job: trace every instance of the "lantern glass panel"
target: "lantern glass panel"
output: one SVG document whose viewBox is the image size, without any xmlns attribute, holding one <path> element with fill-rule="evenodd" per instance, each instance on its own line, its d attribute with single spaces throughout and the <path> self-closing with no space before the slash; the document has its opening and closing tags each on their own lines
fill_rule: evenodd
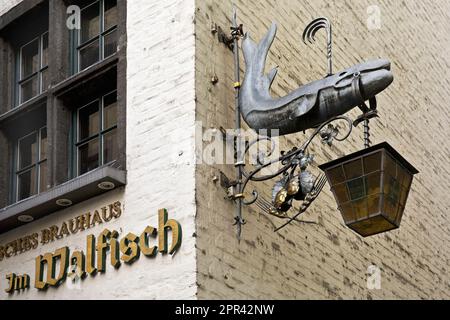
<svg viewBox="0 0 450 320">
<path fill-rule="evenodd" d="M 363 174 L 362 159 L 360 158 L 356 160 L 343 165 L 345 166 L 344 167 L 345 175 L 348 181 L 349 180 L 354 179 L 362 176 Z"/>
<path fill-rule="evenodd" d="M 352 203 L 348 202 L 349 203 L 342 204 L 340 208 L 341 213 L 346 224 L 353 222 L 356 220 L 354 215 Z"/>
<path fill-rule="evenodd" d="M 359 220 L 367 218 L 368 216 L 367 198 L 363 198 L 352 202 L 355 215 L 355 220 Z"/>
<path fill-rule="evenodd" d="M 381 195 L 379 194 L 375 195 L 373 195 L 368 197 L 368 215 L 371 216 L 380 213 L 380 207 Z"/>
<path fill-rule="evenodd" d="M 402 166 L 398 165 L 397 170 L 398 176 L 398 180 L 401 185 L 406 188 L 409 188 L 411 184 L 412 180 L 412 175 L 405 169 Z"/>
<path fill-rule="evenodd" d="M 389 220 L 393 222 L 396 221 L 398 211 L 399 207 L 398 202 L 394 201 L 392 198 L 384 196 L 384 208 L 383 212 L 386 217 L 390 219 Z"/>
<path fill-rule="evenodd" d="M 411 187 L 413 176 L 419 172 L 395 150 L 388 143 L 383 143 L 355 153 L 321 166 L 319 167 L 325 171 L 332 189 L 340 211 L 347 226 L 364 237 L 369 236 L 399 228 Z"/>
<path fill-rule="evenodd" d="M 403 216 L 404 210 L 404 206 L 403 208 L 400 204 L 396 219 L 395 224 L 395 225 L 400 226 L 401 220 Z"/>
<path fill-rule="evenodd" d="M 328 179 L 330 180 L 330 184 L 333 186 L 337 184 L 341 183 L 345 181 L 345 176 L 343 170 L 341 166 L 339 166 L 337 167 L 332 169 L 328 171 Z"/>
<path fill-rule="evenodd" d="M 395 178 L 391 176 L 385 174 L 384 179 L 384 193 L 388 199 L 395 203 L 398 203 L 400 198 L 401 186 Z"/>
<path fill-rule="evenodd" d="M 368 175 L 365 180 L 366 184 L 367 195 L 381 194 L 381 185 L 380 181 L 381 177 L 381 173 L 380 172 L 376 172 Z"/>
<path fill-rule="evenodd" d="M 381 171 L 381 160 L 382 154 L 381 152 L 377 152 L 364 158 L 363 162 L 364 164 L 364 173 L 367 174 L 377 171 Z"/>
<path fill-rule="evenodd" d="M 347 187 L 345 183 L 337 185 L 336 184 L 333 188 L 336 198 L 339 203 L 345 203 L 349 201 L 350 199 L 348 194 Z"/>
<path fill-rule="evenodd" d="M 361 198 L 365 196 L 366 194 L 365 189 L 364 178 L 359 178 L 347 182 L 347 186 L 349 191 L 351 201 L 352 200 L 356 200 Z"/>
<path fill-rule="evenodd" d="M 385 153 L 384 161 L 385 159 L 384 167 L 384 171 L 386 175 L 389 175 L 395 178 L 396 176 L 396 161 L 387 153 Z"/>
</svg>

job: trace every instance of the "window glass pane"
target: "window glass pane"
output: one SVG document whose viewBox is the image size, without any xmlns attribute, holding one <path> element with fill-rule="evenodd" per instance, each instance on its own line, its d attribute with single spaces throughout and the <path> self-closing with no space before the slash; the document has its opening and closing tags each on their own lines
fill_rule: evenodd
<svg viewBox="0 0 450 320">
<path fill-rule="evenodd" d="M 24 46 L 21 51 L 21 80 L 28 76 L 38 71 L 40 66 L 39 59 L 39 40 L 37 39 Z"/>
<path fill-rule="evenodd" d="M 31 196 L 35 195 L 37 192 L 36 187 L 37 189 L 36 178 L 37 180 L 36 173 L 36 169 L 34 166 L 32 169 L 26 172 L 19 175 L 18 178 L 18 201 L 28 198 Z"/>
<path fill-rule="evenodd" d="M 117 125 L 117 94 L 118 93 L 114 92 L 104 97 L 104 106 L 103 125 L 103 130 L 106 130 L 116 125 Z"/>
<path fill-rule="evenodd" d="M 18 170 L 21 170 L 37 162 L 37 134 L 32 134 L 19 140 L 19 147 L 18 145 L 19 153 L 19 166 Z"/>
<path fill-rule="evenodd" d="M 99 61 L 99 43 L 98 41 L 94 41 L 94 42 L 85 47 L 81 49 L 80 50 L 80 71 L 85 69 Z"/>
<path fill-rule="evenodd" d="M 373 154 L 365 158 L 364 159 L 364 173 L 367 174 L 371 173 L 375 171 L 380 171 L 381 169 L 381 152 L 379 152 L 374 154 Z"/>
<path fill-rule="evenodd" d="M 81 28 L 80 45 L 91 39 L 99 35 L 100 33 L 100 19 L 99 2 L 95 2 L 95 3 L 81 10 Z"/>
<path fill-rule="evenodd" d="M 41 68 L 48 66 L 48 33 L 45 33 L 42 37 L 42 61 Z"/>
<path fill-rule="evenodd" d="M 100 123 L 99 114 L 99 105 L 98 101 L 96 101 L 87 106 L 84 107 L 79 110 L 79 141 L 83 141 L 85 139 L 93 136 L 99 134 L 100 129 L 99 127 Z"/>
<path fill-rule="evenodd" d="M 78 162 L 79 164 L 79 174 L 81 175 L 94 169 L 99 166 L 99 141 L 100 140 L 96 139 L 80 147 L 79 148 Z"/>
<path fill-rule="evenodd" d="M 29 100 L 38 95 L 39 90 L 38 83 L 38 77 L 37 75 L 32 78 L 21 84 L 21 98 L 20 102 L 23 103 Z"/>
<path fill-rule="evenodd" d="M 106 0 L 105 3 L 105 26 L 104 31 L 105 31 L 112 27 L 117 25 L 118 17 L 117 4 L 117 0 Z"/>
<path fill-rule="evenodd" d="M 115 30 L 105 35 L 104 40 L 104 58 L 106 58 L 110 56 L 116 52 L 117 50 L 117 34 L 116 30 Z"/>
<path fill-rule="evenodd" d="M 361 159 L 357 159 L 357 160 L 351 162 L 344 165 L 344 169 L 346 177 L 348 180 L 360 177 L 363 175 L 362 166 L 362 161 Z"/>
<path fill-rule="evenodd" d="M 47 159 L 47 130 L 46 128 L 42 128 L 41 130 L 41 134 L 40 151 L 40 161 Z"/>
<path fill-rule="evenodd" d="M 48 76 L 48 69 L 46 69 L 41 72 L 41 85 L 42 87 L 41 92 L 44 92 L 48 90 L 49 81 Z"/>
<path fill-rule="evenodd" d="M 115 160 L 117 160 L 118 156 L 117 141 L 116 135 L 117 137 L 117 131 L 115 128 L 114 130 L 104 135 L 103 140 L 104 164 L 106 164 Z"/>
<path fill-rule="evenodd" d="M 47 190 L 47 161 L 41 163 L 39 167 L 40 167 L 40 171 L 39 172 L 40 176 L 39 187 L 39 192 L 43 192 Z"/>
</svg>

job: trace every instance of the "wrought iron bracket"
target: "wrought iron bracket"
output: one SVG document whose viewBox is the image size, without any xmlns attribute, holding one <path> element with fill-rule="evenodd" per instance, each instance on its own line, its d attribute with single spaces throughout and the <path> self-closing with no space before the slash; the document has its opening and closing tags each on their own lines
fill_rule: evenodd
<svg viewBox="0 0 450 320">
<path fill-rule="evenodd" d="M 222 27 L 218 26 L 213 27 L 214 32 L 212 33 L 217 33 L 218 39 L 219 42 L 222 43 L 227 46 L 230 50 L 234 51 L 234 43 L 236 38 L 239 38 L 244 36 L 243 27 L 242 23 L 241 25 L 231 27 L 231 32 L 232 33 L 228 34 L 224 31 Z"/>
<path fill-rule="evenodd" d="M 306 168 L 311 164 L 313 156 L 308 155 L 308 149 L 315 137 L 320 137 L 321 141 L 331 146 L 335 140 L 339 142 L 346 140 L 352 132 L 354 126 L 364 121 L 365 127 L 365 145 L 370 145 L 369 120 L 377 116 L 376 105 L 376 98 L 372 99 L 368 108 L 364 102 L 360 107 L 364 114 L 354 122 L 344 115 L 329 119 L 316 128 L 303 144 L 279 155 L 274 155 L 273 138 L 265 136 L 259 136 L 253 141 L 243 144 L 239 133 L 241 129 L 241 112 L 240 95 L 241 91 L 240 68 L 240 59 L 238 41 L 243 35 L 243 26 L 237 24 L 236 10 L 234 10 L 230 35 L 226 34 L 221 27 L 214 26 L 213 31 L 218 34 L 219 42 L 223 43 L 233 51 L 235 78 L 233 86 L 235 93 L 235 129 L 238 134 L 228 134 L 221 129 L 225 141 L 234 141 L 236 178 L 233 182 L 221 171 L 219 175 L 220 184 L 226 191 L 228 200 L 236 202 L 235 224 L 237 228 L 237 237 L 240 241 L 242 228 L 245 222 L 242 216 L 242 210 L 243 206 L 255 205 L 269 215 L 285 220 L 281 226 L 275 229 L 275 233 L 293 222 L 298 221 L 298 217 L 304 213 L 318 197 L 322 191 L 327 181 L 325 174 L 315 177 Z M 322 28 L 326 28 L 328 32 L 328 58 L 329 74 L 332 74 L 331 33 L 331 25 L 327 19 L 317 19 L 305 30 L 304 39 L 313 41 L 315 33 Z M 272 149 L 265 155 L 258 154 L 257 164 L 252 172 L 245 171 L 245 159 L 251 147 L 264 140 L 272 142 Z M 251 191 L 251 196 L 246 192 L 250 182 L 261 182 L 271 180 L 276 178 L 281 179 L 276 182 L 272 191 L 272 199 L 267 200 L 260 196 L 256 190 Z M 267 175 L 262 175 L 263 170 L 274 164 L 280 164 L 280 168 L 274 173 Z M 298 211 L 294 214 L 288 214 L 294 208 L 293 201 L 301 201 Z M 343 120 L 347 124 L 344 132 L 334 122 Z M 359 85 L 359 77 L 355 77 L 354 83 Z M 267 159 L 273 155 L 275 159 Z"/>
</svg>

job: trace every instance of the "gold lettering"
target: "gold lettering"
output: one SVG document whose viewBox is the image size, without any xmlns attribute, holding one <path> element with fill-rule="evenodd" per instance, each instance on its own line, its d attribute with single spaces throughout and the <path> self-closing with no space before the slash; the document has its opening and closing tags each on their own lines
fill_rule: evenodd
<svg viewBox="0 0 450 320">
<path fill-rule="evenodd" d="M 48 286 L 48 285 L 44 280 L 44 261 L 45 263 L 44 258 L 41 254 L 35 259 L 35 288 L 39 290 L 45 290 Z"/>
<path fill-rule="evenodd" d="M 80 229 L 79 221 L 78 218 L 74 218 L 76 219 L 71 219 L 69 222 L 69 229 L 71 233 L 72 234 L 76 234 Z"/>
<path fill-rule="evenodd" d="M 122 205 L 120 201 L 118 201 L 113 204 L 114 209 L 113 212 L 114 212 L 113 214 L 115 218 L 119 218 L 122 214 Z"/>
<path fill-rule="evenodd" d="M 158 247 L 156 246 L 150 248 L 148 244 L 148 238 L 151 237 L 156 238 L 157 234 L 157 229 L 156 229 L 152 227 L 148 226 L 141 235 L 140 238 L 140 246 L 142 253 L 146 256 L 151 257 L 155 257 L 158 251 Z"/>
<path fill-rule="evenodd" d="M 95 274 L 97 270 L 95 267 L 95 236 L 93 235 L 88 235 L 87 238 L 87 252 L 86 254 L 87 258 L 86 260 L 87 264 L 86 269 L 87 273 L 91 275 Z"/>
<path fill-rule="evenodd" d="M 180 224 L 175 220 L 168 220 L 168 214 L 166 209 L 160 209 L 159 212 L 159 251 L 164 254 L 168 253 L 173 255 L 177 249 L 178 250 L 181 245 L 182 239 L 182 229 Z M 172 244 L 170 250 L 168 250 L 168 230 L 172 230 Z"/>
<path fill-rule="evenodd" d="M 60 230 L 59 235 L 60 238 L 63 238 L 65 236 L 70 236 L 70 235 L 67 224 L 68 223 L 64 222 L 63 223 Z"/>
<path fill-rule="evenodd" d="M 76 277 L 82 279 L 86 277 L 85 266 L 85 256 L 83 252 L 84 251 L 74 251 L 71 257 L 71 271 L 68 275 L 68 277 L 73 278 L 74 281 Z"/>
<path fill-rule="evenodd" d="M 13 273 L 6 275 L 6 279 L 8 280 L 9 284 L 8 289 L 5 290 L 5 292 L 9 294 L 13 293 L 15 284 L 16 277 L 17 276 Z"/>
<path fill-rule="evenodd" d="M 95 227 L 98 223 L 99 225 L 103 223 L 103 222 L 98 211 L 96 210 L 95 210 L 92 220 L 92 222 L 91 227 Z"/>
<path fill-rule="evenodd" d="M 140 249 L 138 244 L 139 242 L 139 237 L 132 233 L 129 233 L 126 237 L 121 240 L 120 245 L 120 249 L 123 255 L 122 254 L 121 260 L 128 264 L 131 264 L 137 260 L 140 256 Z"/>
<path fill-rule="evenodd" d="M 101 208 L 102 214 L 102 218 L 104 222 L 108 222 L 112 220 L 113 216 L 112 211 L 112 205 L 110 205 L 109 208 L 109 216 L 108 213 L 108 207 L 105 207 Z"/>
<path fill-rule="evenodd" d="M 31 237 L 31 243 L 32 249 L 36 249 L 38 247 L 39 243 L 39 235 L 38 233 L 34 233 Z"/>
<path fill-rule="evenodd" d="M 55 254 L 47 253 L 43 256 L 41 255 L 37 257 L 35 262 L 36 266 L 35 275 L 35 287 L 39 290 L 43 290 L 50 286 L 58 286 L 66 279 L 69 262 L 69 256 L 70 252 L 68 247 L 64 247 L 55 251 Z M 60 270 L 58 276 L 56 276 L 56 266 L 58 261 L 60 262 L 59 264 Z M 44 281 L 44 266 L 47 265 L 47 274 L 46 281 Z"/>
<path fill-rule="evenodd" d="M 17 275 L 13 273 L 6 275 L 6 279 L 7 279 L 9 283 L 8 287 L 5 291 L 6 293 L 11 294 L 15 291 L 23 290 L 29 288 L 30 283 L 30 279 L 29 275 L 25 274 L 21 276 L 17 276 Z"/>
<path fill-rule="evenodd" d="M 120 259 L 120 248 L 118 240 L 119 234 L 115 229 L 111 234 L 110 248 L 111 258 L 111 264 L 115 269 L 119 268 L 121 264 Z"/>
<path fill-rule="evenodd" d="M 59 228 L 56 226 L 51 226 L 50 229 L 50 239 L 52 243 L 55 239 L 60 239 L 59 235 L 58 237 L 58 232 Z"/>
<path fill-rule="evenodd" d="M 41 230 L 41 244 L 44 245 L 49 243 L 50 241 L 50 230 L 48 229 L 45 229 Z"/>
<path fill-rule="evenodd" d="M 30 277 L 26 274 L 25 275 L 19 276 L 16 277 L 14 287 L 15 290 L 23 290 L 29 288 L 30 281 Z"/>
<path fill-rule="evenodd" d="M 96 248 L 97 252 L 97 268 L 98 272 L 102 272 L 102 273 L 106 271 L 106 254 L 109 249 L 110 245 L 107 241 L 111 236 L 111 232 L 107 229 L 105 229 L 99 236 Z"/>
<path fill-rule="evenodd" d="M 9 258 L 14 254 L 15 254 L 14 243 L 10 243 L 6 245 L 5 251 L 5 255 L 8 259 Z M 11 249 L 10 251 L 7 249 Z"/>
<path fill-rule="evenodd" d="M 91 224 L 90 223 L 91 214 L 89 213 L 84 214 L 86 215 L 82 215 L 76 218 L 79 228 L 80 231 L 83 231 L 90 228 Z"/>
</svg>

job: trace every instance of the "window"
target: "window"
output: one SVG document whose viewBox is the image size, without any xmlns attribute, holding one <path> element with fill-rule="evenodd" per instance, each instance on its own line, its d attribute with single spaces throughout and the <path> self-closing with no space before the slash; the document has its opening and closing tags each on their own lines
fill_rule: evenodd
<svg viewBox="0 0 450 320">
<path fill-rule="evenodd" d="M 19 104 L 22 104 L 47 90 L 48 84 L 48 31 L 42 35 L 21 47 L 19 54 L 19 79 L 18 83 L 19 89 Z"/>
<path fill-rule="evenodd" d="M 17 201 L 21 201 L 46 190 L 47 158 L 47 130 L 45 126 L 39 130 L 19 139 L 17 145 L 16 184 L 17 196 Z"/>
<path fill-rule="evenodd" d="M 81 9 L 81 28 L 78 33 L 77 47 L 78 71 L 81 71 L 98 62 L 114 54 L 117 50 L 117 23 L 118 19 L 117 0 L 98 0 Z"/>
<path fill-rule="evenodd" d="M 117 92 L 114 91 L 84 106 L 77 110 L 77 137 L 75 145 L 76 151 L 77 175 L 81 175 L 94 169 L 102 165 L 110 163 L 117 159 L 118 155 L 117 142 Z"/>
</svg>

